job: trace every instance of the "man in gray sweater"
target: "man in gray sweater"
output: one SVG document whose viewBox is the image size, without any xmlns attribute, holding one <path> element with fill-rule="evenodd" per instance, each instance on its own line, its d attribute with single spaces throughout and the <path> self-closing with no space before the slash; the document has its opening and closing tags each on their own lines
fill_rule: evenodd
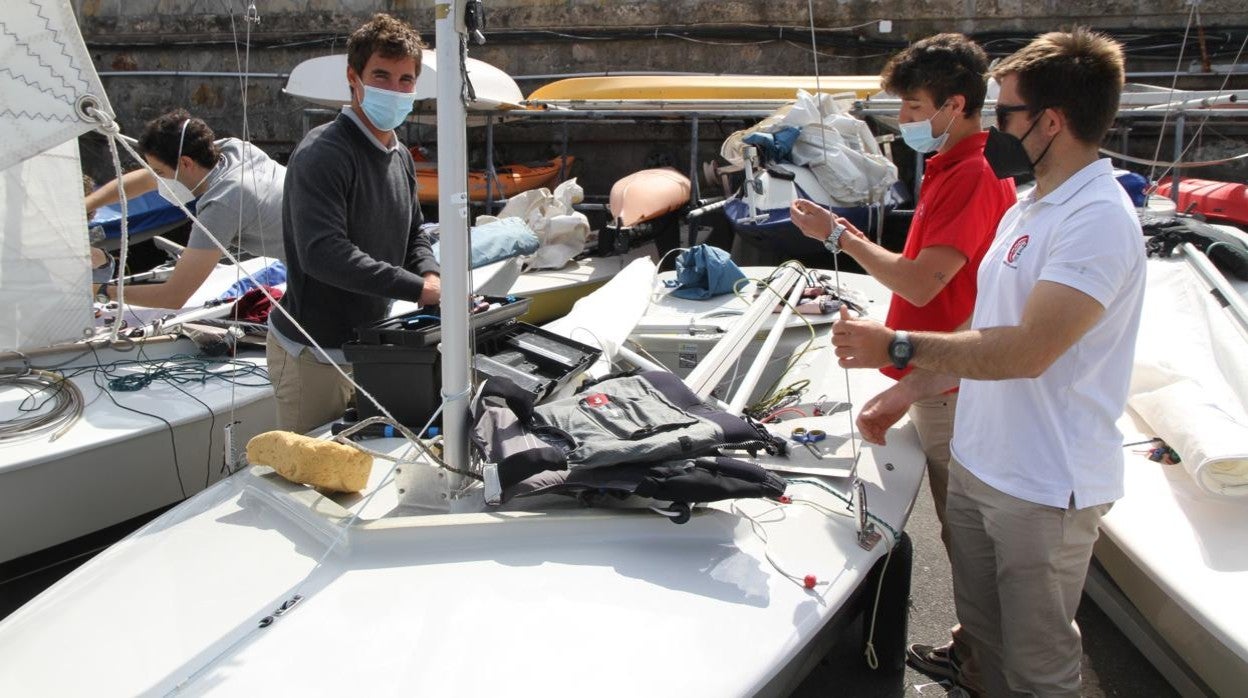
<svg viewBox="0 0 1248 698">
<path fill-rule="evenodd" d="M 277 311 L 271 315 L 266 355 L 278 405 L 277 428 L 301 433 L 339 417 L 351 398 L 351 384 L 310 345 L 312 340 L 325 349 L 333 361 L 349 371 L 340 349 L 358 327 L 382 319 L 392 298 L 428 305 L 440 302 L 440 279 L 429 239 L 419 231 L 420 215 L 413 159 L 393 131 L 410 113 L 424 45 L 417 32 L 403 21 L 380 13 L 352 33 L 348 43 L 348 78 L 352 101 L 333 122 L 310 131 L 297 147 L 288 163 L 282 216 L 289 285 L 281 303 L 299 326 Z"/>
</svg>

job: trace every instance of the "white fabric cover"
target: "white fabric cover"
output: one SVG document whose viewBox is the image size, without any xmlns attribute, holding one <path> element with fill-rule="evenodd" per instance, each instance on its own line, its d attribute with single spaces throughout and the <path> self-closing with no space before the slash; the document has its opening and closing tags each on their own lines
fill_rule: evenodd
<svg viewBox="0 0 1248 698">
<path fill-rule="evenodd" d="M 0 141 L 0 171 L 6 170 L 16 163 L 90 130 L 95 125 L 79 115 L 75 105 L 82 96 L 91 95 L 104 112 L 112 112 L 79 32 L 74 14 L 67 0 L 6 0 L 0 19 L 0 131 L 5 135 Z"/>
<path fill-rule="evenodd" d="M 525 270 L 562 268 L 572 259 L 583 252 L 590 229 L 588 220 L 585 215 L 574 210 L 573 205 L 584 200 L 584 191 L 573 178 L 564 182 L 552 192 L 547 188 L 530 190 L 511 197 L 497 216 L 481 216 L 476 219 L 476 226 L 511 217 L 518 217 L 525 221 L 537 236 L 541 246 L 535 254 L 522 258 Z"/>
<path fill-rule="evenodd" d="M 92 326 L 91 279 L 81 172 L 77 142 L 70 141 L 0 171 L 0 351 L 24 350 L 83 338 Z"/>
<path fill-rule="evenodd" d="M 649 307 L 652 289 L 656 282 L 657 267 L 649 257 L 642 257 L 634 260 L 598 290 L 577 300 L 569 314 L 543 325 L 543 329 L 598 348 L 602 351 L 600 358 L 588 371 L 591 376 L 600 377 L 610 372 L 613 360 Z M 564 393 L 570 394 L 573 381 L 565 387 Z"/>
<path fill-rule="evenodd" d="M 818 97 L 799 89 L 795 104 L 783 107 L 754 127 L 732 134 L 721 147 L 721 156 L 736 165 L 742 162 L 743 138 L 754 132 L 774 132 L 789 126 L 800 128 L 801 132 L 790 155 L 791 161 L 796 165 L 808 168 L 831 199 L 831 204 L 840 207 L 856 206 L 881 201 L 889 188 L 897 179 L 897 168 L 882 152 L 866 123 L 849 115 L 845 106 L 832 95 L 823 94 Z"/>
<path fill-rule="evenodd" d="M 1182 465 L 1202 488 L 1216 495 L 1247 496 L 1248 488 L 1248 345 L 1187 263 L 1178 257 L 1168 260 L 1149 260 L 1144 314 L 1140 328 L 1128 405 L 1182 458 Z"/>
</svg>

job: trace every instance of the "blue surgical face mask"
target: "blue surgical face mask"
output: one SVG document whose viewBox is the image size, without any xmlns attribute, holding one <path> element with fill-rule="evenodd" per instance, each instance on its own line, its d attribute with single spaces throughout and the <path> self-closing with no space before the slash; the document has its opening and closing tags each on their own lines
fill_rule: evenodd
<svg viewBox="0 0 1248 698">
<path fill-rule="evenodd" d="M 948 132 L 953 122 L 952 117 L 941 136 L 933 136 L 933 129 L 931 117 L 928 119 L 900 124 L 900 131 L 903 141 L 911 148 L 919 153 L 931 153 L 939 150 L 948 139 Z M 945 108 L 942 106 L 938 113 Z"/>
<path fill-rule="evenodd" d="M 363 95 L 361 102 L 361 107 L 371 123 L 377 128 L 384 131 L 392 130 L 401 124 L 411 112 L 415 97 L 415 92 L 397 92 L 361 84 Z"/>
</svg>

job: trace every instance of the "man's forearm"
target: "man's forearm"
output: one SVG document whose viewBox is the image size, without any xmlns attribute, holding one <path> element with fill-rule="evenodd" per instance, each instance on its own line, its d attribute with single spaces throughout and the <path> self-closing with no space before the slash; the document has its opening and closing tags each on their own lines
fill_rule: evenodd
<svg viewBox="0 0 1248 698">
<path fill-rule="evenodd" d="M 947 333 L 917 332 L 909 333 L 914 349 L 913 366 L 935 373 L 979 380 L 1000 380 L 1033 377 L 1043 370 L 1036 362 L 1024 332 L 1018 327 L 997 327 Z"/>
<path fill-rule="evenodd" d="M 957 377 L 947 373 L 939 373 L 920 368 L 916 368 L 904 376 L 898 381 L 897 388 L 902 391 L 906 399 L 910 402 L 936 397 L 958 387 L 960 381 Z"/>
<path fill-rule="evenodd" d="M 913 261 L 865 239 L 847 234 L 842 237 L 841 249 L 850 256 L 870 275 L 891 291 L 902 297 L 913 305 L 921 307 L 927 303 L 927 298 L 921 297 L 929 285 L 928 281 L 919 279 L 916 275 Z"/>
<path fill-rule="evenodd" d="M 124 174 L 121 178 L 125 186 L 125 192 L 128 199 L 132 199 L 156 188 L 155 178 L 145 169 L 139 169 Z M 92 211 L 102 206 L 109 205 L 120 201 L 120 189 L 118 185 L 118 180 L 114 179 L 87 195 L 85 199 L 85 206 L 88 211 Z"/>
</svg>

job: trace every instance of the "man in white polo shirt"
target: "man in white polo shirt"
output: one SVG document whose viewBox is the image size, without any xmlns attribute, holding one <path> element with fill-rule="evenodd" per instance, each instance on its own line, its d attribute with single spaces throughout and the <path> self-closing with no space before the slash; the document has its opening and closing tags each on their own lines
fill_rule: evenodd
<svg viewBox="0 0 1248 698">
<path fill-rule="evenodd" d="M 866 439 L 880 436 L 912 402 L 959 385 L 961 397 L 955 420 L 947 506 L 957 618 L 968 635 L 972 656 L 962 667 L 988 695 L 1078 696 L 1082 643 L 1074 621 L 1100 519 L 1123 491 L 1122 437 L 1115 425 L 1125 405 L 1144 290 L 1145 264 L 1142 233 L 1132 205 L 1114 178 L 1110 161 L 1098 158 L 1098 146 L 1116 114 L 1124 74 L 1121 46 L 1101 35 L 1082 29 L 1045 34 L 1003 61 L 992 72 L 1002 86 L 996 107 L 998 129 L 991 129 L 984 155 L 1000 178 L 1034 172 L 1037 187 L 1006 212 L 978 272 L 979 293 L 969 328 L 951 333 L 895 332 L 878 323 L 842 316 L 832 333 L 842 367 L 877 367 L 892 362 L 916 367 L 905 379 L 864 406 L 858 422 Z"/>
</svg>

